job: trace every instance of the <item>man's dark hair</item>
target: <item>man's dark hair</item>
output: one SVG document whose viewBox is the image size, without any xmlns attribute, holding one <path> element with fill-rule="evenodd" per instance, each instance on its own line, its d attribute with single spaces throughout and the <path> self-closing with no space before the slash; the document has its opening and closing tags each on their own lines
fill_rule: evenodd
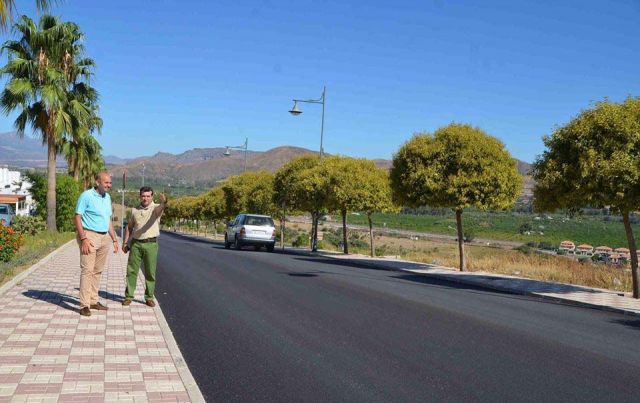
<svg viewBox="0 0 640 403">
<path fill-rule="evenodd" d="M 144 186 L 140 188 L 140 194 L 144 193 L 145 192 L 151 192 L 153 196 L 153 189 L 151 187 L 147 186 Z"/>
</svg>

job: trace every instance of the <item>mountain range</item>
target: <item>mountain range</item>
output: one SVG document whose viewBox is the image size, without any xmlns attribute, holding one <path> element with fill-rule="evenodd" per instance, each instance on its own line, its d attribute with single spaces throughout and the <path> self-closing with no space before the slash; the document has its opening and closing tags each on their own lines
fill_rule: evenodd
<svg viewBox="0 0 640 403">
<path fill-rule="evenodd" d="M 154 155 L 127 159 L 111 156 L 104 157 L 109 171 L 118 179 L 126 169 L 129 178 L 133 180 L 143 178 L 149 182 L 183 186 L 212 186 L 217 182 L 229 176 L 241 173 L 244 169 L 245 159 L 244 152 L 233 150 L 225 157 L 225 148 L 195 148 L 179 154 L 159 152 Z M 21 138 L 14 132 L 0 133 L 0 164 L 18 168 L 46 168 L 46 148 L 39 140 L 27 137 Z M 273 172 L 292 159 L 302 155 L 316 152 L 304 148 L 288 146 L 283 146 L 264 151 L 246 151 L 246 170 L 265 170 Z M 532 166 L 528 163 L 518 160 L 518 169 L 525 177 Z M 391 167 L 391 160 L 375 159 L 376 165 L 387 169 Z M 57 166 L 62 167 L 66 166 L 65 160 L 59 156 Z M 531 180 L 528 186 L 525 182 L 525 188 L 529 188 Z M 528 189 L 524 193 L 529 193 Z"/>
</svg>

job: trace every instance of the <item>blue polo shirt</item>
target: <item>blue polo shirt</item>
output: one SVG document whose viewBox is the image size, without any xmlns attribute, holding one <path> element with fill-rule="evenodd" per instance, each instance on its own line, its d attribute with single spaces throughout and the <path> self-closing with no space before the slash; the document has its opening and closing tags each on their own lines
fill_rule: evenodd
<svg viewBox="0 0 640 403">
<path fill-rule="evenodd" d="M 104 196 L 97 192 L 96 189 L 92 188 L 83 192 L 79 197 L 75 211 L 76 214 L 80 214 L 83 228 L 97 232 L 107 232 L 109 228 L 109 224 L 112 213 L 112 207 L 110 195 L 106 192 Z"/>
</svg>

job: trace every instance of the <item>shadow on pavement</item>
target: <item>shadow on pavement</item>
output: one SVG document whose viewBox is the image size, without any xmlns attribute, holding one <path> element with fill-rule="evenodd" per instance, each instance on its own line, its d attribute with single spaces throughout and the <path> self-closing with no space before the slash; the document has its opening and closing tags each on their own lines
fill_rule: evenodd
<svg viewBox="0 0 640 403">
<path fill-rule="evenodd" d="M 22 294 L 27 297 L 47 302 L 75 312 L 77 312 L 79 308 L 79 302 L 77 298 L 64 294 L 52 291 L 32 290 L 28 290 L 22 293 Z"/>
</svg>

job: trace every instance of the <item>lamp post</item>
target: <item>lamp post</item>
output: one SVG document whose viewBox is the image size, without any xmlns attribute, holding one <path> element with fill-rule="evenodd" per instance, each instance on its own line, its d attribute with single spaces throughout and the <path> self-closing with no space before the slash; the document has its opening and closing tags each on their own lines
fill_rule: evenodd
<svg viewBox="0 0 640 403">
<path fill-rule="evenodd" d="M 319 99 L 304 100 L 298 99 L 293 99 L 294 103 L 293 107 L 289 112 L 294 116 L 299 116 L 302 112 L 298 107 L 298 102 L 305 103 L 321 104 L 322 106 L 321 124 L 320 139 L 320 158 L 322 161 L 324 152 L 323 147 L 324 114 L 325 114 L 326 86 L 324 86 L 322 94 Z M 312 216 L 312 233 L 313 231 L 311 246 L 312 251 L 317 252 L 318 224 L 319 212 L 315 212 Z"/>
<path fill-rule="evenodd" d="M 322 106 L 321 124 L 320 141 L 320 157 L 322 160 L 324 151 L 323 150 L 323 140 L 324 118 L 325 111 L 326 89 L 324 85 L 322 94 L 320 98 L 316 100 L 316 99 L 309 100 L 293 99 L 294 103 L 293 107 L 289 112 L 294 116 L 299 116 L 302 112 L 298 107 L 298 102 L 304 103 L 308 103 L 321 104 Z"/>
<path fill-rule="evenodd" d="M 246 138 L 244 144 L 240 146 L 226 146 L 226 151 L 222 154 L 227 157 L 231 155 L 230 150 L 233 149 L 244 150 L 244 167 L 243 172 L 246 172 L 247 164 L 247 156 L 248 142 L 248 138 Z"/>
</svg>

